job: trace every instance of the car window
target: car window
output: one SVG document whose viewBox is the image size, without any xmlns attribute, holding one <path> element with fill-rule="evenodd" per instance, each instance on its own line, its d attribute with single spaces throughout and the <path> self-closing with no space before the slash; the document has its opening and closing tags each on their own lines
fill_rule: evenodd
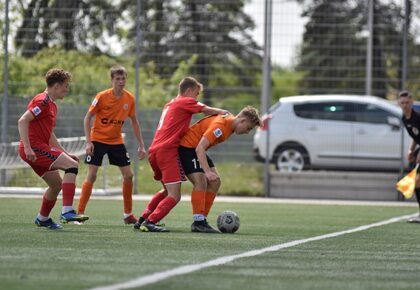
<svg viewBox="0 0 420 290">
<path fill-rule="evenodd" d="M 395 116 L 391 113 L 373 104 L 355 104 L 354 109 L 352 113 L 353 120 L 357 122 L 369 123 L 378 124 L 387 124 L 388 122 L 388 117 Z"/>
<path fill-rule="evenodd" d="M 317 102 L 319 103 L 314 103 L 296 104 L 294 107 L 295 114 L 301 118 L 312 119 L 332 120 L 347 121 L 348 119 L 347 113 L 349 112 L 350 108 L 350 104 L 343 102 Z"/>
</svg>

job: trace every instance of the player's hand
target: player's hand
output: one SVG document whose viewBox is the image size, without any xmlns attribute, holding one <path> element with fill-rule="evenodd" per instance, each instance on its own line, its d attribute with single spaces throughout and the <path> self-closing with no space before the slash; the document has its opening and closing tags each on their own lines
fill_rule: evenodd
<svg viewBox="0 0 420 290">
<path fill-rule="evenodd" d="M 220 178 L 215 172 L 211 171 L 207 172 L 205 172 L 206 178 L 210 181 L 216 181 Z"/>
<path fill-rule="evenodd" d="M 407 157 L 407 158 L 409 162 L 413 162 L 414 160 L 413 151 L 412 150 L 408 150 Z"/>
<path fill-rule="evenodd" d="M 32 162 L 35 162 L 37 158 L 35 153 L 32 149 L 31 147 L 24 147 L 24 149 L 25 155 L 28 160 Z"/>
<path fill-rule="evenodd" d="M 87 142 L 86 145 L 86 155 L 93 156 L 94 154 L 94 146 L 92 142 Z"/>
<path fill-rule="evenodd" d="M 145 158 L 146 156 L 146 152 L 144 148 L 142 147 L 138 147 L 138 150 L 137 151 L 139 160 L 141 160 Z"/>
<path fill-rule="evenodd" d="M 73 154 L 68 154 L 68 156 L 72 158 L 74 160 L 78 162 L 79 162 L 79 157 Z"/>
</svg>

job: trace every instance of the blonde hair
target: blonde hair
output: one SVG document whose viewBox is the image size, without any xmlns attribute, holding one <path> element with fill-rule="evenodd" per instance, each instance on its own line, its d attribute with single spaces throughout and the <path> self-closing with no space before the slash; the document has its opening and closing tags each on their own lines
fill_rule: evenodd
<svg viewBox="0 0 420 290">
<path fill-rule="evenodd" d="M 113 65 L 110 70 L 110 75 L 112 80 L 116 74 L 121 75 L 127 76 L 127 71 L 124 66 L 118 65 Z"/>
<path fill-rule="evenodd" d="M 262 122 L 258 113 L 258 110 L 251 106 L 245 106 L 247 107 L 243 108 L 237 116 L 246 118 L 254 127 L 257 126 L 262 126 Z"/>
</svg>

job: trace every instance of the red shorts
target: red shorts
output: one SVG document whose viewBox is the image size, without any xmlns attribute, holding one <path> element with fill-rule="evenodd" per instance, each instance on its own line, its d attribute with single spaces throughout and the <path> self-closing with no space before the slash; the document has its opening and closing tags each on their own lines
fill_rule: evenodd
<svg viewBox="0 0 420 290">
<path fill-rule="evenodd" d="M 63 152 L 59 149 L 46 144 L 37 144 L 31 147 L 34 152 L 35 152 L 36 158 L 34 162 L 27 160 L 24 150 L 24 146 L 19 146 L 19 154 L 22 159 L 31 166 L 34 171 L 41 177 L 47 172 L 51 170 L 52 165 Z"/>
<path fill-rule="evenodd" d="M 177 183 L 182 182 L 187 180 L 179 158 L 178 150 L 176 148 L 172 150 L 160 150 L 149 152 L 149 162 L 153 170 L 154 174 L 154 179 L 160 181 L 164 184 Z"/>
</svg>

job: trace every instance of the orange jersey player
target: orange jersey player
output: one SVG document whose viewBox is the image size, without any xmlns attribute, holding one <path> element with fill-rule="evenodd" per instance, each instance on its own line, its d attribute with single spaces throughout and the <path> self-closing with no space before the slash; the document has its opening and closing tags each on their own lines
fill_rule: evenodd
<svg viewBox="0 0 420 290">
<path fill-rule="evenodd" d="M 140 127 L 136 114 L 135 98 L 130 92 L 124 89 L 126 83 L 127 73 L 125 68 L 116 64 L 111 68 L 110 72 L 112 88 L 108 89 L 97 94 L 90 107 L 84 119 L 84 126 L 86 138 L 86 157 L 85 161 L 88 165 L 88 172 L 85 180 L 83 184 L 78 207 L 78 213 L 84 213 L 94 185 L 99 167 L 101 166 L 104 155 L 107 154 L 110 164 L 119 167 L 123 178 L 122 189 L 124 207 L 123 220 L 125 224 L 134 224 L 138 220 L 132 213 L 133 172 L 130 166 L 130 158 L 126 149 L 122 135 L 122 128 L 126 118 L 130 119 L 134 135 L 138 143 L 137 156 L 141 161 L 146 155 Z M 95 116 L 95 120 L 91 129 L 91 121 Z"/>
<path fill-rule="evenodd" d="M 179 151 L 181 163 L 188 178 L 193 183 L 193 190 L 191 195 L 191 199 L 193 212 L 193 221 L 191 228 L 191 232 L 217 233 L 218 231 L 211 227 L 207 222 L 207 218 L 221 184 L 220 178 L 212 160 L 206 153 L 209 148 L 225 141 L 233 134 L 248 134 L 254 127 L 262 125 L 257 110 L 247 105 L 238 115 L 234 116 L 229 114 L 221 116 L 212 116 L 201 119 L 191 127 L 181 141 Z"/>
<path fill-rule="evenodd" d="M 149 161 L 154 173 L 154 179 L 162 182 L 164 188 L 155 194 L 144 210 L 138 222 L 134 225 L 134 229 L 138 229 L 148 232 L 166 232 L 170 230 L 156 224 L 158 222 L 166 216 L 179 201 L 181 196 L 181 182 L 186 180 L 179 158 L 178 151 L 179 142 L 188 129 L 193 115 L 200 112 L 207 114 L 222 114 L 226 112 L 225 110 L 209 107 L 197 101 L 197 97 L 203 88 L 202 84 L 192 77 L 186 77 L 180 82 L 179 87 L 178 96 L 165 105 L 162 112 L 151 147 L 149 149 Z"/>
</svg>

